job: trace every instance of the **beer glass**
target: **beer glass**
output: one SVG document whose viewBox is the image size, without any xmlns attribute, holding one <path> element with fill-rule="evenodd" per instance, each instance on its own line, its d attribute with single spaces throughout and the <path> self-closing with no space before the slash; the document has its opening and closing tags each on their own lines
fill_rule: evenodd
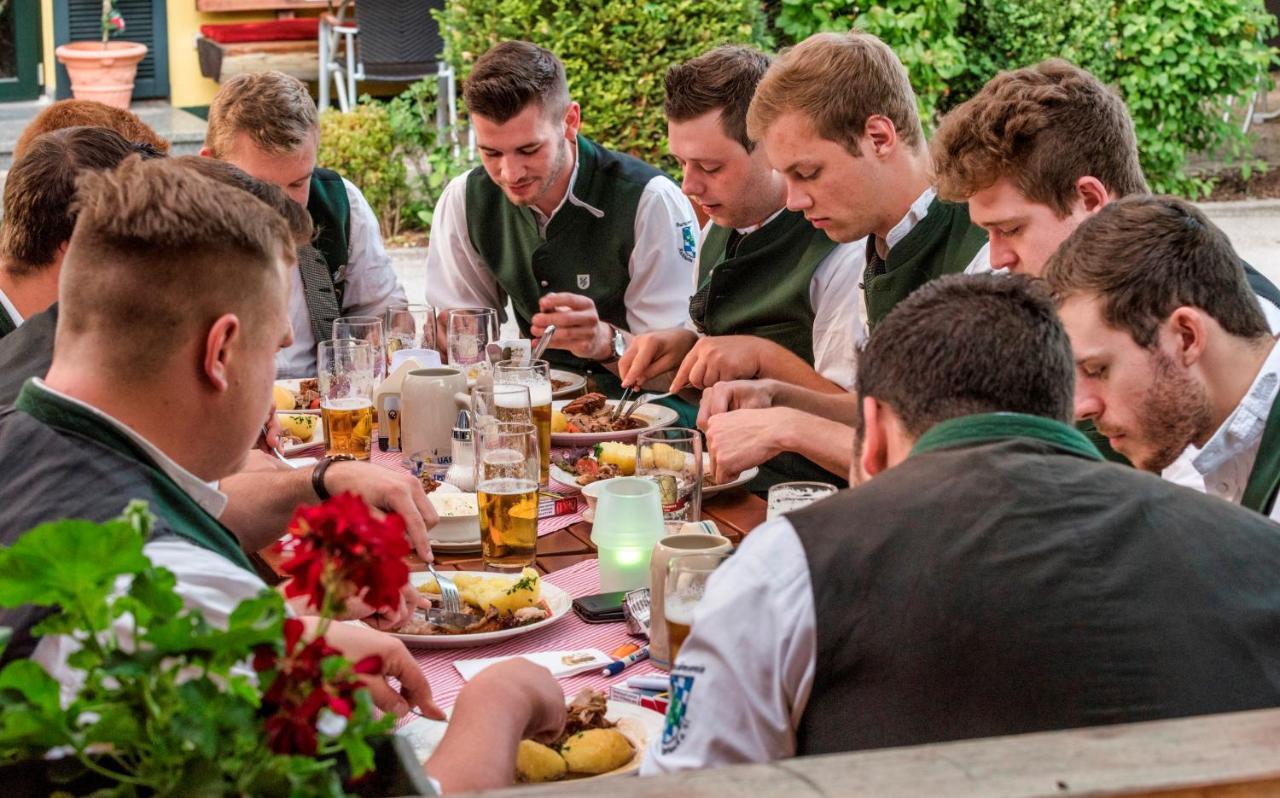
<svg viewBox="0 0 1280 798">
<path fill-rule="evenodd" d="M 345 339 L 320 342 L 317 347 L 317 371 L 321 404 L 322 422 L 329 456 L 348 456 L 363 460 L 369 460 L 373 434 L 373 408 L 372 395 L 375 378 L 375 354 L 369 341 Z"/>
<path fill-rule="evenodd" d="M 434 307 L 423 304 L 393 305 L 386 310 L 385 318 L 387 370 L 389 374 L 392 355 L 402 349 L 436 349 L 436 320 Z"/>
<path fill-rule="evenodd" d="M 485 385 L 478 384 L 472 390 L 470 396 L 473 429 L 477 429 L 482 425 L 502 422 L 534 424 L 531 408 L 529 388 L 525 385 L 511 384 L 501 384 Z"/>
<path fill-rule="evenodd" d="M 665 521 L 700 521 L 701 507 L 703 464 L 701 435 L 697 430 L 674 427 L 646 432 L 637 437 L 636 475 L 657 481 Z"/>
<path fill-rule="evenodd" d="M 536 555 L 538 508 L 538 462 L 537 433 L 534 425 L 523 422 L 499 422 L 480 426 L 476 431 L 475 478 L 477 488 L 483 560 L 486 570 L 516 572 L 533 564 Z"/>
<path fill-rule="evenodd" d="M 512 384 L 525 386 L 529 389 L 531 411 L 538 435 L 540 463 L 540 484 L 548 485 L 550 464 L 552 401 L 552 388 L 549 362 L 542 360 L 523 362 L 516 360 L 509 360 L 496 363 L 494 373 L 494 385 Z"/>
<path fill-rule="evenodd" d="M 332 326 L 333 340 L 363 340 L 369 343 L 373 350 L 375 386 L 385 378 L 389 355 L 385 355 L 383 320 L 374 316 L 350 316 L 336 319 Z"/>
<path fill-rule="evenodd" d="M 474 378 L 481 365 L 486 363 L 486 349 L 489 343 L 497 339 L 498 334 L 497 315 L 494 310 L 485 308 L 457 308 L 448 311 L 447 332 L 447 353 L 449 364 L 460 369 L 470 378 Z"/>
<path fill-rule="evenodd" d="M 837 488 L 829 483 L 796 481 L 775 484 L 769 488 L 766 520 L 771 520 L 788 512 L 800 509 L 837 492 Z"/>
<path fill-rule="evenodd" d="M 662 609 L 668 637 L 670 663 L 675 663 L 681 646 L 690 633 L 696 607 L 703 597 L 710 576 L 728 555 L 723 552 L 708 551 L 672 557 L 668 565 Z"/>
</svg>

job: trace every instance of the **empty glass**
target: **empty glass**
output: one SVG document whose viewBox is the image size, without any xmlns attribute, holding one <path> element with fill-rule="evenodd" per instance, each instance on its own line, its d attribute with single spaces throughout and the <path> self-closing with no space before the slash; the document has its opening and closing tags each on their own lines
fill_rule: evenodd
<svg viewBox="0 0 1280 798">
<path fill-rule="evenodd" d="M 495 310 L 480 308 L 457 308 L 448 311 L 447 332 L 447 353 L 449 365 L 462 369 L 469 379 L 476 377 L 481 367 L 487 363 L 486 350 L 489 343 L 495 341 L 498 336 L 497 314 Z"/>
<path fill-rule="evenodd" d="M 383 319 L 373 316 L 350 316 L 337 318 L 332 325 L 333 339 L 338 340 L 363 340 L 368 342 L 372 348 L 375 359 L 375 379 L 379 383 L 385 378 L 387 363 L 384 342 Z"/>
<path fill-rule="evenodd" d="M 393 305 L 386 310 L 385 319 L 386 341 L 385 340 L 386 355 L 389 371 L 392 354 L 402 349 L 436 349 L 436 315 L 433 307 L 423 304 Z"/>
<path fill-rule="evenodd" d="M 837 488 L 829 483 L 797 481 L 776 484 L 768 489 L 768 504 L 766 520 L 770 520 L 791 511 L 800 509 L 837 492 Z"/>
<path fill-rule="evenodd" d="M 665 521 L 700 521 L 703 463 L 701 434 L 696 430 L 674 427 L 642 433 L 637 440 L 636 474 L 657 482 Z"/>
</svg>

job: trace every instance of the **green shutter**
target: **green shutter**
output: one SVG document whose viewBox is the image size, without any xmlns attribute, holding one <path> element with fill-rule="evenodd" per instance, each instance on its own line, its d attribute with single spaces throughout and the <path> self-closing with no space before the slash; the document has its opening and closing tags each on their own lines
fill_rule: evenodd
<svg viewBox="0 0 1280 798">
<path fill-rule="evenodd" d="M 117 8 L 126 21 L 126 31 L 112 39 L 147 44 L 148 53 L 140 64 L 135 80 L 134 99 L 167 98 L 170 92 L 167 41 L 167 13 L 165 0 L 117 0 Z M 54 28 L 55 46 L 75 41 L 101 40 L 100 24 L 101 0 L 54 0 Z M 57 99 L 64 99 L 71 96 L 69 79 L 64 68 L 60 63 L 57 67 Z"/>
<path fill-rule="evenodd" d="M 39 94 L 38 69 L 41 59 L 40 17 L 39 3 L 21 0 L 9 0 L 0 4 L 3 9 L 0 13 L 0 101 L 34 100 Z"/>
</svg>

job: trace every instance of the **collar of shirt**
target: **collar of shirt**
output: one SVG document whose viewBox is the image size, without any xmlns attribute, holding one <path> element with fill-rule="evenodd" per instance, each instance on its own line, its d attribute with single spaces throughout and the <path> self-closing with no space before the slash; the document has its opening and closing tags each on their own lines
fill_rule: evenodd
<svg viewBox="0 0 1280 798">
<path fill-rule="evenodd" d="M 1192 464 L 1201 475 L 1208 475 L 1217 470 L 1227 462 L 1238 457 L 1248 456 L 1251 461 L 1256 456 L 1271 408 L 1280 392 L 1280 346 L 1273 344 L 1271 350 L 1246 394 L 1237 407 L 1194 458 Z M 1246 465 L 1251 471 L 1251 462 Z"/>
<path fill-rule="evenodd" d="M 913 202 L 908 212 L 889 232 L 886 238 L 887 249 L 891 251 L 894 246 L 909 234 L 912 229 L 927 215 L 930 206 L 935 198 L 937 193 L 935 188 L 930 186 Z"/>
<path fill-rule="evenodd" d="M 2 290 L 0 290 L 0 305 L 7 314 L 13 321 L 15 326 L 21 325 L 24 321 L 23 317 L 16 307 Z"/>
<path fill-rule="evenodd" d="M 771 214 L 758 224 L 743 228 L 735 228 L 736 232 L 744 236 L 754 232 L 762 228 L 770 223 L 786 210 L 785 206 Z"/>
<path fill-rule="evenodd" d="M 39 378 L 33 378 L 33 384 L 38 389 L 84 409 L 105 423 L 120 431 L 145 451 L 162 471 L 172 479 L 208 513 L 216 518 L 224 512 L 228 499 L 215 486 L 202 480 L 182 467 L 131 428 L 95 407 L 51 388 Z"/>
<path fill-rule="evenodd" d="M 547 228 L 553 218 L 563 207 L 566 201 L 586 210 L 596 218 L 601 218 L 605 215 L 603 210 L 594 207 L 578 198 L 574 193 L 580 164 L 579 149 L 574 144 L 573 149 L 574 164 L 569 183 L 569 187 L 565 194 L 550 215 L 545 215 L 534 206 L 530 205 L 529 208 L 538 226 L 540 236 L 545 239 Z"/>
</svg>

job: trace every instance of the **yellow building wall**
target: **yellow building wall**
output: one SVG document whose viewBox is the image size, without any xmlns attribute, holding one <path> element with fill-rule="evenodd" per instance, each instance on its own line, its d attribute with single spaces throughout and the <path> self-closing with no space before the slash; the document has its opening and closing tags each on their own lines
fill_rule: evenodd
<svg viewBox="0 0 1280 798">
<path fill-rule="evenodd" d="M 52 0 L 41 0 L 42 49 L 43 61 L 44 84 L 43 91 L 51 97 L 54 95 L 56 78 L 54 49 L 53 14 Z"/>
</svg>

